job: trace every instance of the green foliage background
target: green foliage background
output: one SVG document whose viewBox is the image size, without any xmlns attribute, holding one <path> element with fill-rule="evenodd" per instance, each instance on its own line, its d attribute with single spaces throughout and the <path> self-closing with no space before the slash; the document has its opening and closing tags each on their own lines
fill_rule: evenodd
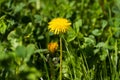
<svg viewBox="0 0 120 80">
<path fill-rule="evenodd" d="M 59 48 L 53 55 L 47 50 L 47 46 L 49 42 L 54 41 L 59 41 L 59 36 L 54 35 L 48 31 L 48 22 L 54 18 L 58 17 L 62 17 L 68 19 L 72 24 L 70 29 L 65 35 L 64 33 L 63 42 L 63 80 L 120 80 L 120 5 L 120 0 L 0 0 L 0 80 L 59 80 Z"/>
</svg>

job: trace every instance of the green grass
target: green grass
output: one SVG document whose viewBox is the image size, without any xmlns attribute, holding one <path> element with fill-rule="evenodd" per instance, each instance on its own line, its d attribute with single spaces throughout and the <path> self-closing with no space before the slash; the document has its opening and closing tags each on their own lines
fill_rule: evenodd
<svg viewBox="0 0 120 80">
<path fill-rule="evenodd" d="M 120 80 L 120 5 L 120 0 L 45 0 L 0 0 L 0 80 L 56 80 L 60 80 L 60 43 L 58 49 L 53 55 L 48 51 L 47 46 L 51 41 L 57 41 L 59 44 L 59 36 L 55 35 L 48 30 L 48 22 L 54 18 L 61 17 L 68 19 L 72 24 L 70 29 L 62 37 L 62 80 Z"/>
</svg>

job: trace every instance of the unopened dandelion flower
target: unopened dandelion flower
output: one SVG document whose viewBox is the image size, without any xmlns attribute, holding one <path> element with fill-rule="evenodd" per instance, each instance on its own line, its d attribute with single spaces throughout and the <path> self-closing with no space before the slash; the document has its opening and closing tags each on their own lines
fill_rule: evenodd
<svg viewBox="0 0 120 80">
<path fill-rule="evenodd" d="M 52 53 L 53 53 L 57 50 L 58 46 L 58 43 L 56 42 L 52 42 L 48 44 L 48 50 Z"/>
<path fill-rule="evenodd" d="M 49 24 L 48 29 L 55 34 L 65 33 L 68 29 L 71 24 L 67 19 L 61 18 L 56 18 L 52 20 L 47 24 Z"/>
</svg>

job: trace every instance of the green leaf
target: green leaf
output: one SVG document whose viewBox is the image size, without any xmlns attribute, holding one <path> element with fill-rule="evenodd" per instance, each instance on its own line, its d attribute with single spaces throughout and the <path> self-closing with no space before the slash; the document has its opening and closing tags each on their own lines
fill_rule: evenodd
<svg viewBox="0 0 120 80">
<path fill-rule="evenodd" d="M 108 50 L 106 49 L 102 49 L 102 54 L 100 56 L 101 61 L 104 61 L 108 55 Z"/>
<path fill-rule="evenodd" d="M 67 41 L 69 42 L 75 39 L 77 35 L 76 35 L 75 31 L 71 28 L 70 27 L 67 33 Z"/>
<path fill-rule="evenodd" d="M 102 30 L 105 28 L 108 23 L 106 20 L 102 20 Z"/>
<path fill-rule="evenodd" d="M 80 39 L 84 37 L 84 35 L 80 32 L 77 33 L 77 38 Z"/>
<path fill-rule="evenodd" d="M 39 15 L 34 15 L 35 21 L 36 23 L 40 23 L 41 21 L 41 16 Z"/>
<path fill-rule="evenodd" d="M 95 46 L 99 48 L 105 46 L 105 43 L 104 42 L 100 42 Z"/>
<path fill-rule="evenodd" d="M 30 24 L 29 22 L 23 31 L 24 35 L 31 35 L 33 30 L 34 30 L 34 27 L 30 21 Z"/>
<path fill-rule="evenodd" d="M 1 53 L 0 56 L 0 61 L 1 61 L 8 58 L 10 57 L 4 53 Z"/>
<path fill-rule="evenodd" d="M 103 32 L 98 29 L 96 29 L 92 31 L 92 34 L 96 36 L 100 36 L 102 33 Z"/>
<path fill-rule="evenodd" d="M 90 37 L 84 37 L 85 41 L 85 44 L 88 45 L 95 45 L 95 43 L 96 43 L 94 39 Z"/>
<path fill-rule="evenodd" d="M 0 22 L 0 33 L 3 34 L 6 32 L 7 26 L 3 20 L 1 21 Z"/>
<path fill-rule="evenodd" d="M 17 56 L 24 58 L 26 57 L 26 50 L 25 46 L 19 46 L 16 48 L 16 52 Z"/>
<path fill-rule="evenodd" d="M 38 37 L 39 41 L 40 40 L 44 39 L 44 37 L 45 36 L 41 35 L 39 36 Z"/>
<path fill-rule="evenodd" d="M 14 50 L 15 50 L 17 46 L 22 45 L 22 41 L 21 36 L 16 34 L 16 30 L 13 31 L 12 31 L 8 34 L 7 38 L 11 45 L 11 49 Z"/>
<path fill-rule="evenodd" d="M 18 4 L 15 8 L 15 11 L 14 12 L 16 13 L 21 11 L 25 6 L 25 4 L 23 3 Z"/>
<path fill-rule="evenodd" d="M 82 19 L 80 19 L 74 23 L 74 26 L 77 33 L 78 33 L 80 28 L 82 25 Z"/>
<path fill-rule="evenodd" d="M 35 47 L 34 44 L 29 44 L 26 48 L 26 56 L 25 60 L 28 61 L 29 61 L 29 60 L 31 56 L 34 52 L 35 51 Z"/>
<path fill-rule="evenodd" d="M 115 14 L 120 14 L 120 5 L 119 7 L 120 3 L 120 0 L 116 0 L 115 3 L 115 5 L 113 5 L 112 10 Z"/>
<path fill-rule="evenodd" d="M 15 34 L 19 36 L 22 36 L 23 35 L 23 31 L 21 26 L 19 26 L 19 27 L 15 29 Z"/>
<path fill-rule="evenodd" d="M 99 48 L 95 49 L 94 50 L 94 54 L 98 53 L 100 50 Z"/>
</svg>

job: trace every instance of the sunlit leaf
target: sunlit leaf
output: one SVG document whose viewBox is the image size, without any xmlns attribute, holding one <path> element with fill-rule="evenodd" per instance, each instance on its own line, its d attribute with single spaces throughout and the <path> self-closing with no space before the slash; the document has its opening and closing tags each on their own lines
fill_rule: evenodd
<svg viewBox="0 0 120 80">
<path fill-rule="evenodd" d="M 4 34 L 6 32 L 7 26 L 4 21 L 0 21 L 0 33 Z"/>
<path fill-rule="evenodd" d="M 108 23 L 106 20 L 102 20 L 102 29 L 104 29 Z"/>
<path fill-rule="evenodd" d="M 17 5 L 14 11 L 16 13 L 21 11 L 25 6 L 25 4 L 23 3 L 21 3 Z"/>
<path fill-rule="evenodd" d="M 102 33 L 103 32 L 98 29 L 96 29 L 92 31 L 92 34 L 96 36 L 100 36 Z"/>
<path fill-rule="evenodd" d="M 74 23 L 74 26 L 77 33 L 79 32 L 80 28 L 82 25 L 82 20 L 81 19 L 77 21 Z"/>
<path fill-rule="evenodd" d="M 34 52 L 35 48 L 35 45 L 33 44 L 29 44 L 26 48 L 26 56 L 25 60 L 28 61 L 29 61 L 29 60 L 31 56 Z"/>
<path fill-rule="evenodd" d="M 16 52 L 17 56 L 22 57 L 20 58 L 25 58 L 26 56 L 26 50 L 25 46 L 19 46 L 16 48 Z"/>
<path fill-rule="evenodd" d="M 71 27 L 68 31 L 67 36 L 68 34 L 67 39 L 68 43 L 69 42 L 75 39 L 77 35 L 76 34 L 75 32 Z"/>
</svg>

